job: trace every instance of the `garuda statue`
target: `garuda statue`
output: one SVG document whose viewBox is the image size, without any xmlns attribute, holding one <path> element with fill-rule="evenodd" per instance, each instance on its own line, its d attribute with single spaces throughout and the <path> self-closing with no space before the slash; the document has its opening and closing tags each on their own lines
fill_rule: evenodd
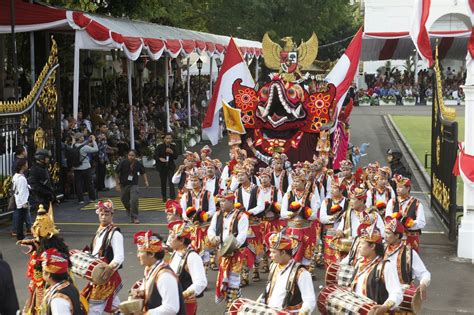
<svg viewBox="0 0 474 315">
<path fill-rule="evenodd" d="M 236 80 L 232 87 L 234 106 L 241 110 L 241 118 L 246 130 L 246 137 L 251 137 L 257 150 L 266 155 L 271 155 L 276 152 L 285 153 L 292 162 L 311 160 L 318 150 L 328 153 L 328 148 L 321 148 L 322 141 L 318 141 L 322 131 L 325 139 L 329 138 L 327 133 L 335 125 L 337 113 L 337 105 L 334 100 L 336 93 L 336 87 L 332 84 L 325 84 L 323 88 L 309 92 L 306 80 L 308 75 L 304 76 L 302 72 L 312 65 L 317 56 L 318 48 L 318 40 L 314 32 L 309 40 L 296 46 L 291 37 L 282 38 L 283 47 L 271 40 L 268 34 L 264 35 L 262 44 L 265 65 L 272 70 L 278 71 L 270 74 L 271 80 L 258 90 L 251 87 L 243 86 L 241 80 Z M 246 141 L 241 141 L 245 145 Z"/>
</svg>

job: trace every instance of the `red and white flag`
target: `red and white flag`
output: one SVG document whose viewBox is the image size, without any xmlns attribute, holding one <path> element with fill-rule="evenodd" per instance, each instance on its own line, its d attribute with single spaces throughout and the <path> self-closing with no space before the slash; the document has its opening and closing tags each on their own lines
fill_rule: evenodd
<svg viewBox="0 0 474 315">
<path fill-rule="evenodd" d="M 431 0 L 415 0 L 414 3 L 412 21 L 410 35 L 417 50 L 423 60 L 427 61 L 430 67 L 434 64 L 434 60 L 432 54 L 432 50 L 429 36 L 427 28 L 427 22 L 430 12 Z"/>
<path fill-rule="evenodd" d="M 229 103 L 233 100 L 232 89 L 232 84 L 238 79 L 242 79 L 242 85 L 253 87 L 255 84 L 251 74 L 245 61 L 233 39 L 231 38 L 223 61 L 219 75 L 215 84 L 213 94 L 208 107 L 202 126 L 203 130 L 211 141 L 212 145 L 216 145 L 218 143 L 219 135 L 219 112 L 223 105 L 223 101 Z"/>
<path fill-rule="evenodd" d="M 468 50 L 466 58 L 466 67 L 467 71 L 473 73 L 474 71 L 474 0 L 469 0 L 470 14 L 470 18 L 472 27 L 471 30 L 471 35 L 468 44 Z M 468 82 L 468 81 L 472 75 L 470 77 L 468 74 L 466 81 L 466 85 L 469 85 L 474 84 L 474 82 Z"/>
<path fill-rule="evenodd" d="M 468 186 L 474 187 L 474 156 L 466 153 L 464 149 L 464 145 L 462 142 L 459 146 L 459 150 L 457 158 L 455 164 L 453 168 L 453 176 L 461 176 L 465 184 L 470 185 Z"/>
<path fill-rule="evenodd" d="M 359 62 L 361 53 L 363 29 L 360 28 L 343 54 L 329 74 L 326 76 L 325 81 L 334 84 L 336 87 L 336 95 L 335 100 L 337 103 L 337 114 L 336 118 L 338 117 L 347 94 L 348 90 L 352 83 L 359 66 Z M 333 130 L 337 125 L 335 123 Z"/>
</svg>

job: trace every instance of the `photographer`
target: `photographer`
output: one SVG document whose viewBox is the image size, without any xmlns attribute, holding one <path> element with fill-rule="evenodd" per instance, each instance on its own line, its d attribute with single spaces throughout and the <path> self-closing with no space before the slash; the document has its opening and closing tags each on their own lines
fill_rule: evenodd
<svg viewBox="0 0 474 315">
<path fill-rule="evenodd" d="M 29 171 L 28 178 L 28 183 L 31 187 L 31 191 L 34 197 L 35 207 L 40 204 L 44 205 L 48 209 L 49 203 L 55 201 L 55 196 L 50 174 L 48 170 L 48 166 L 50 161 L 51 156 L 49 151 L 44 149 L 38 149 L 34 155 L 35 161 Z"/>
<path fill-rule="evenodd" d="M 90 201 L 94 201 L 96 199 L 94 186 L 93 186 L 91 170 L 91 164 L 87 154 L 98 153 L 98 146 L 95 140 L 95 136 L 91 135 L 88 140 L 85 140 L 83 133 L 76 133 L 74 137 L 73 148 L 79 148 L 79 164 L 76 166 L 74 166 L 74 173 L 76 193 L 78 200 L 80 204 L 84 203 L 83 192 L 83 188 L 85 187 L 89 194 Z"/>
</svg>

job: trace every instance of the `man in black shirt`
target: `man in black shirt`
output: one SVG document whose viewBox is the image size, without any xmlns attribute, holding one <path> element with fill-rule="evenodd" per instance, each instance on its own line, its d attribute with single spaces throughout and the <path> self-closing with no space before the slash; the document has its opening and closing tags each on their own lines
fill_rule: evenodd
<svg viewBox="0 0 474 315">
<path fill-rule="evenodd" d="M 170 187 L 170 198 L 175 200 L 176 196 L 174 186 L 172 182 L 172 177 L 175 171 L 176 166 L 174 160 L 176 160 L 178 156 L 176 146 L 172 141 L 173 141 L 171 133 L 167 133 L 164 138 L 164 142 L 159 144 L 156 149 L 155 153 L 155 157 L 157 169 L 160 175 L 161 188 L 163 201 L 167 201 L 167 185 L 171 186 Z"/>
<path fill-rule="evenodd" d="M 147 175 L 146 175 L 144 166 L 136 159 L 136 151 L 131 149 L 128 153 L 128 158 L 121 161 L 116 168 L 116 184 L 117 182 L 116 190 L 121 192 L 121 201 L 125 208 L 133 223 L 138 224 L 139 193 L 138 180 L 139 176 L 143 174 L 145 186 L 149 186 Z"/>
<path fill-rule="evenodd" d="M 0 304 L 0 315 L 15 315 L 19 309 L 19 305 L 14 284 L 11 268 L 7 262 L 3 260 L 2 254 L 0 252 L 0 301 L 3 301 Z"/>
</svg>

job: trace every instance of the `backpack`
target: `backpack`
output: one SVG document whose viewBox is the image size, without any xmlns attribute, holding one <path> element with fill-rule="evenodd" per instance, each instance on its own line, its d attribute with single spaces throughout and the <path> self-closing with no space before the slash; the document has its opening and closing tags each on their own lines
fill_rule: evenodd
<svg viewBox="0 0 474 315">
<path fill-rule="evenodd" d="M 80 166 L 86 157 L 82 158 L 81 159 L 80 149 L 86 145 L 87 144 L 83 144 L 77 147 L 74 143 L 74 145 L 66 150 L 66 159 L 69 166 L 76 167 Z"/>
</svg>

